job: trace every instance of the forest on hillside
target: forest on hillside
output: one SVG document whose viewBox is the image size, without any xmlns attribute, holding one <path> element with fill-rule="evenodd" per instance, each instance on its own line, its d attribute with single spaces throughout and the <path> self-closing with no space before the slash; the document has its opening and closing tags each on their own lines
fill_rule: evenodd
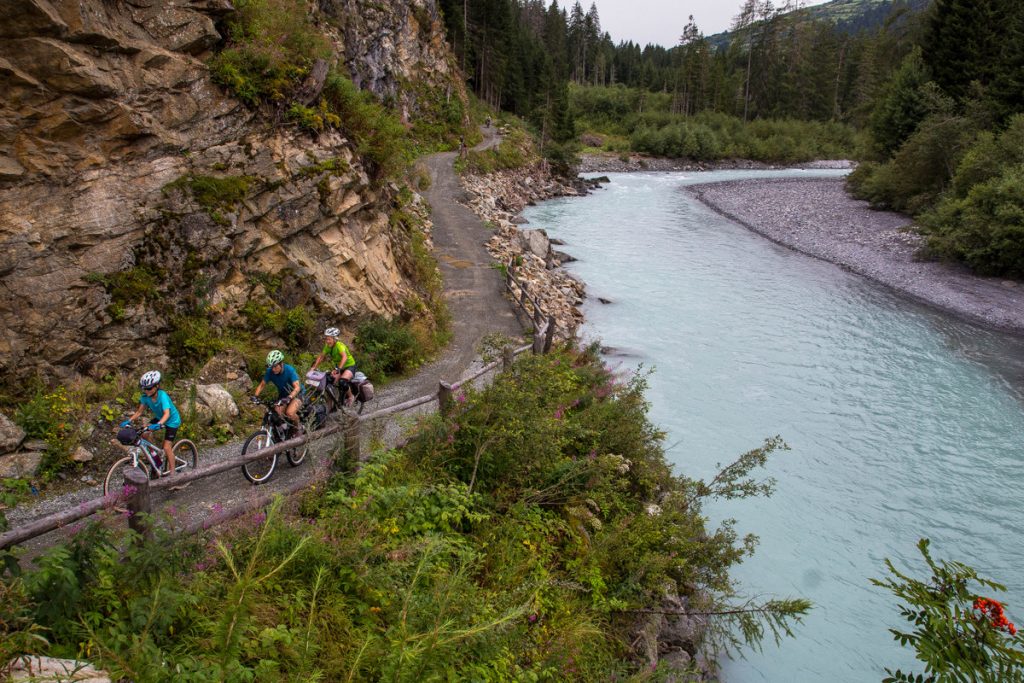
<svg viewBox="0 0 1024 683">
<path fill-rule="evenodd" d="M 745 0 L 739 5 L 726 44 L 708 39 L 691 17 L 673 46 L 639 45 L 629 40 L 616 43 L 602 27 L 596 3 L 585 10 L 578 0 L 568 9 L 540 0 L 484 0 L 473 4 L 441 0 L 448 36 L 473 91 L 489 105 L 519 115 L 535 126 L 547 155 L 566 164 L 581 140 L 609 151 L 702 159 L 737 157 L 787 163 L 839 155 L 865 161 L 849 182 L 854 193 L 876 206 L 913 214 L 934 257 L 961 260 L 980 274 L 1024 277 L 1024 13 L 1024 3 L 1014 0 L 893 0 L 865 6 L 864 14 L 831 21 L 826 14 L 803 10 L 792 0 L 780 4 Z"/>
</svg>

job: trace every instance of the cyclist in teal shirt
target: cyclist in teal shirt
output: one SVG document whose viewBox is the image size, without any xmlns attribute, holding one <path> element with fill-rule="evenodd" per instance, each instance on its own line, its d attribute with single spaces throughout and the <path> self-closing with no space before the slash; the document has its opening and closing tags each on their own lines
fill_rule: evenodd
<svg viewBox="0 0 1024 683">
<path fill-rule="evenodd" d="M 271 350 L 266 359 L 266 371 L 261 381 L 255 390 L 253 395 L 258 396 L 264 388 L 267 382 L 273 383 L 278 390 L 279 404 L 274 408 L 280 415 L 283 409 L 284 416 L 299 430 L 300 426 L 298 412 L 302 405 L 304 398 L 304 391 L 297 372 L 291 365 L 284 363 L 284 354 L 278 350 Z M 289 400 L 286 409 L 282 405 L 285 400 Z"/>
<path fill-rule="evenodd" d="M 154 432 L 164 428 L 163 450 L 167 460 L 169 473 L 175 472 L 175 459 L 172 447 L 177 431 L 181 424 L 181 420 L 179 412 L 167 393 L 160 388 L 161 372 L 155 371 L 146 372 L 140 379 L 140 387 L 142 391 L 139 404 L 135 412 L 125 421 L 121 423 L 122 427 L 129 426 L 131 422 L 139 417 L 145 409 L 149 409 L 153 416 L 150 423 L 146 429 Z"/>
</svg>

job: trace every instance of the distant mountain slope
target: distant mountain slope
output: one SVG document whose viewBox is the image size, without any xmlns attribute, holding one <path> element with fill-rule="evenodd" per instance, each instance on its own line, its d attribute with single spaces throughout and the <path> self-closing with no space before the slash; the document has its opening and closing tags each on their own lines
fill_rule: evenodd
<svg viewBox="0 0 1024 683">
<path fill-rule="evenodd" d="M 871 31 L 881 27 L 895 9 L 903 8 L 912 12 L 924 11 L 932 0 L 833 0 L 823 4 L 796 10 L 811 19 L 829 21 L 833 23 L 842 31 L 849 33 L 856 33 L 863 30 Z M 732 37 L 732 32 L 726 31 L 706 37 L 710 44 L 716 49 L 727 47 Z"/>
</svg>

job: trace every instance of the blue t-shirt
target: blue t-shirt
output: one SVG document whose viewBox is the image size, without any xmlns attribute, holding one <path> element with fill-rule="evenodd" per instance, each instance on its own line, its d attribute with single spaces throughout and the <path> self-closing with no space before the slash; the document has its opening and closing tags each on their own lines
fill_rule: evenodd
<svg viewBox="0 0 1024 683">
<path fill-rule="evenodd" d="M 165 424 L 167 427 L 176 428 L 181 425 L 181 419 L 178 411 L 168 394 L 160 388 L 152 399 L 143 392 L 140 399 L 140 403 L 149 409 L 153 414 L 156 420 L 160 420 L 166 409 L 170 411 L 169 417 Z"/>
<path fill-rule="evenodd" d="M 287 397 L 293 390 L 294 383 L 299 381 L 298 375 L 295 369 L 289 364 L 283 364 L 283 371 L 279 374 L 275 374 L 271 368 L 267 368 L 264 377 L 262 381 L 272 383 L 277 387 L 279 398 Z M 300 384 L 299 398 L 304 398 L 304 387 Z"/>
</svg>

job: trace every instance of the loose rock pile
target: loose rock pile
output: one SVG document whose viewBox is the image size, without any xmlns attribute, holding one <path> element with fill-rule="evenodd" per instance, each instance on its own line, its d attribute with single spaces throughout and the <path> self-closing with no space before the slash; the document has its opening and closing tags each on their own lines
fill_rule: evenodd
<svg viewBox="0 0 1024 683">
<path fill-rule="evenodd" d="M 514 263 L 512 271 L 517 280 L 526 282 L 530 295 L 539 298 L 544 316 L 553 315 L 556 321 L 556 338 L 565 340 L 573 337 L 584 318 L 578 308 L 586 295 L 584 283 L 558 267 L 570 258 L 553 250 L 551 241 L 543 229 L 520 229 L 517 225 L 519 212 L 526 206 L 554 197 L 586 195 L 586 183 L 569 184 L 552 176 L 546 169 L 538 165 L 527 168 L 498 172 L 484 176 L 464 175 L 462 181 L 469 194 L 465 203 L 480 217 L 495 228 L 495 233 L 487 243 L 488 252 L 502 264 Z"/>
</svg>

